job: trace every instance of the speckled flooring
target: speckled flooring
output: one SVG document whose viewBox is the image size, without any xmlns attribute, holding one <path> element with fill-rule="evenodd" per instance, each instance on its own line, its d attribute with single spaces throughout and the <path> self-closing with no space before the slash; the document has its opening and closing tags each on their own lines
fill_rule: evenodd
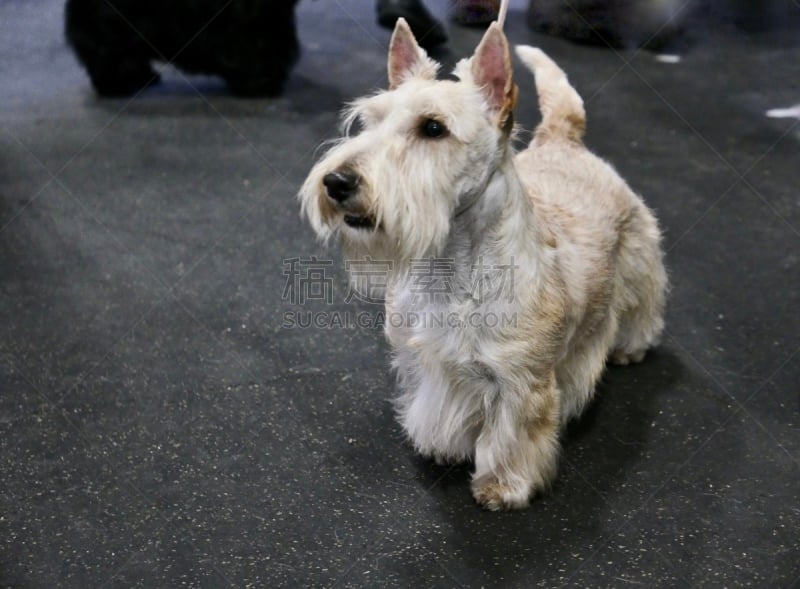
<svg viewBox="0 0 800 589">
<path fill-rule="evenodd" d="M 322 248 L 300 218 L 294 196 L 310 166 L 318 143 L 336 134 L 336 114 L 343 102 L 383 85 L 388 33 L 374 26 L 372 4 L 363 0 L 304 1 L 298 11 L 304 55 L 281 99 L 241 101 L 228 97 L 218 81 L 165 72 L 165 83 L 132 101 L 97 100 L 62 38 L 60 1 L 0 0 L 0 586 L 25 588 L 176 587 L 797 587 L 800 568 L 800 123 L 795 116 L 769 118 L 766 112 L 800 104 L 800 49 L 797 32 L 747 33 L 718 26 L 681 51 L 680 63 L 661 62 L 651 53 L 581 46 L 528 31 L 521 2 L 514 2 L 507 30 L 512 42 L 540 45 L 562 65 L 587 101 L 590 147 L 614 164 L 657 212 L 663 225 L 672 286 L 665 341 L 642 365 L 610 369 L 588 414 L 566 432 L 560 476 L 553 490 L 522 513 L 488 513 L 476 508 L 468 490 L 468 467 L 439 467 L 414 456 L 394 421 L 387 345 L 376 328 L 287 328 L 286 313 L 373 310 L 348 298 L 339 252 Z M 287 259 L 324 261 L 326 302 L 310 291 L 304 302 L 291 297 Z M 532 81 L 521 73 L 518 121 L 529 129 L 538 119 Z M 450 26 L 452 55 L 469 55 L 481 31 Z M 441 0 L 430 4 L 442 16 L 447 5 Z"/>
</svg>

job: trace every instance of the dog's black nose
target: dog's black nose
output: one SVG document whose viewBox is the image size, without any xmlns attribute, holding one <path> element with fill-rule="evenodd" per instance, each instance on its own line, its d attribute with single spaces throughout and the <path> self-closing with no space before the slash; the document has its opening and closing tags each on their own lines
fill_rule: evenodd
<svg viewBox="0 0 800 589">
<path fill-rule="evenodd" d="M 342 202 L 353 196 L 358 185 L 359 179 L 357 175 L 350 172 L 338 171 L 324 175 L 323 182 L 325 186 L 329 197 L 338 202 Z"/>
</svg>

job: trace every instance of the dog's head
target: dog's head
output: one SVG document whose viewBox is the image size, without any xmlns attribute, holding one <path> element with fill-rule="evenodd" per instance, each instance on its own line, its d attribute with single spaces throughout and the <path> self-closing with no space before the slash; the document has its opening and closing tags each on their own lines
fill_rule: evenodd
<svg viewBox="0 0 800 589">
<path fill-rule="evenodd" d="M 344 113 L 344 134 L 312 169 L 300 192 L 303 210 L 317 234 L 324 239 L 339 234 L 348 254 L 359 256 L 366 254 L 384 259 L 403 260 L 439 255 L 445 243 L 455 216 L 478 201 L 501 162 L 507 155 L 517 91 L 513 81 L 508 43 L 500 28 L 492 23 L 472 57 L 457 63 L 453 80 L 436 80 L 439 65 L 420 48 L 404 19 L 398 20 L 390 45 L 388 60 L 389 89 L 354 101 Z"/>
</svg>

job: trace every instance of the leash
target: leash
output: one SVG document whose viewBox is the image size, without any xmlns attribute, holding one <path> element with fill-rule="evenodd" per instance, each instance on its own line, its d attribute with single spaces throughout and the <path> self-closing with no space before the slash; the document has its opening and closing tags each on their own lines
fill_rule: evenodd
<svg viewBox="0 0 800 589">
<path fill-rule="evenodd" d="M 509 0 L 501 0 L 501 2 L 498 14 L 496 21 L 501 30 L 503 29 L 508 9 Z"/>
<path fill-rule="evenodd" d="M 488 187 L 497 170 L 494 171 L 487 180 L 485 185 L 481 191 L 477 191 L 469 198 L 466 201 L 461 203 L 454 213 L 454 217 L 458 217 L 474 206 Z M 496 21 L 501 30 L 503 29 L 508 10 L 509 0 L 501 0 L 501 2 Z"/>
</svg>

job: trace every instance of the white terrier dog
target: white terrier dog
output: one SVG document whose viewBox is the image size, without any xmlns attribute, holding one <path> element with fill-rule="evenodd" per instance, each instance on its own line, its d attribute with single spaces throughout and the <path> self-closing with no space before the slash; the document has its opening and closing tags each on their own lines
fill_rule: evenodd
<svg viewBox="0 0 800 589">
<path fill-rule="evenodd" d="M 546 489 L 556 474 L 560 430 L 590 399 L 607 360 L 622 364 L 639 361 L 660 336 L 667 280 L 662 261 L 659 230 L 654 216 L 610 166 L 589 152 L 582 143 L 585 117 L 582 101 L 560 69 L 538 49 L 517 47 L 518 58 L 535 73 L 543 119 L 530 146 L 515 156 L 511 143 L 516 92 L 508 44 L 499 25 L 492 23 L 472 57 L 457 63 L 454 80 L 436 80 L 438 66 L 419 46 L 402 18 L 393 33 L 388 60 L 389 90 L 354 101 L 345 117 L 345 134 L 312 169 L 299 194 L 304 212 L 319 237 L 339 236 L 349 259 L 391 260 L 385 295 L 387 316 L 448 316 L 446 324 L 432 325 L 427 321 L 386 322 L 402 393 L 397 403 L 399 420 L 417 451 L 440 462 L 474 460 L 473 494 L 478 503 L 492 510 L 526 507 L 532 495 Z M 418 261 L 448 259 L 452 272 L 446 297 L 419 297 Z M 500 280 L 485 268 L 513 268 L 513 280 Z M 362 132 L 351 137 L 350 127 L 357 122 Z M 476 291 L 494 291 L 490 297 L 476 295 Z"/>
</svg>

